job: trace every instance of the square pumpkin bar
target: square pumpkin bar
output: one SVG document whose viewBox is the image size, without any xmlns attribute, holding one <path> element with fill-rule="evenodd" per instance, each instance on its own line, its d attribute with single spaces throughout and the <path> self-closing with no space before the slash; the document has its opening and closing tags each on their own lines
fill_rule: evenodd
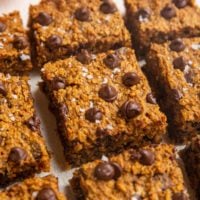
<svg viewBox="0 0 200 200">
<path fill-rule="evenodd" d="M 83 48 L 87 49 L 94 52 L 100 52 L 124 46 L 131 46 L 130 36 L 126 28 L 122 17 L 118 11 L 116 6 L 112 0 L 103 0 L 105 1 L 98 0 L 94 1 L 88 0 L 72 0 L 68 1 L 62 0 L 55 1 L 51 0 L 44 0 L 38 5 L 30 7 L 30 21 L 35 57 L 39 66 L 41 66 L 45 63 L 51 60 L 57 60 L 73 54 Z"/>
<path fill-rule="evenodd" d="M 67 160 L 73 167 L 100 157 L 104 154 L 111 154 L 120 152 L 122 150 L 131 146 L 138 146 L 146 142 L 159 142 L 166 131 L 166 119 L 165 115 L 161 113 L 149 86 L 147 80 L 139 67 L 135 57 L 134 51 L 128 48 L 120 48 L 122 49 L 108 51 L 108 52 L 95 55 L 91 54 L 84 50 L 76 56 L 63 60 L 46 64 L 42 70 L 42 75 L 45 85 L 44 89 L 50 99 L 51 106 L 57 118 L 59 131 Z"/>
<path fill-rule="evenodd" d="M 200 14 L 200 9 L 195 4 L 195 0 L 144 0 L 125 0 L 127 11 L 127 24 L 131 33 L 133 38 L 133 42 L 136 49 L 139 54 L 144 54 L 149 48 L 151 42 L 162 43 L 168 40 L 171 40 L 177 37 L 191 37 L 200 35 L 200 26 L 199 22 Z"/>
</svg>

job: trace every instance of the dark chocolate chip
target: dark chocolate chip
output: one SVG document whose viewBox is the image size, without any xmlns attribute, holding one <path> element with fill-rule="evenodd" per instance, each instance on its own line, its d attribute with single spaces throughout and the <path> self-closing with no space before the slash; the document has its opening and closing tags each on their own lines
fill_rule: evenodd
<svg viewBox="0 0 200 200">
<path fill-rule="evenodd" d="M 135 73 L 133 72 L 129 72 L 125 74 L 122 78 L 123 84 L 128 87 L 130 87 L 136 85 L 140 82 L 140 77 Z"/>
<path fill-rule="evenodd" d="M 2 22 L 0 22 L 0 32 L 4 32 L 5 31 L 7 27 L 6 24 L 5 24 Z"/>
<path fill-rule="evenodd" d="M 113 177 L 116 181 L 122 174 L 122 170 L 121 166 L 117 163 L 113 162 L 111 162 L 111 164 L 113 167 L 115 172 Z"/>
<path fill-rule="evenodd" d="M 106 135 L 108 135 L 108 130 L 107 129 L 103 129 L 98 127 L 96 131 L 96 134 L 98 138 L 102 138 L 103 137 Z"/>
<path fill-rule="evenodd" d="M 87 50 L 83 49 L 77 54 L 76 59 L 83 64 L 89 64 L 92 60 L 92 56 Z"/>
<path fill-rule="evenodd" d="M 147 102 L 151 104 L 157 104 L 157 103 L 156 99 L 152 93 L 148 93 L 150 94 L 147 94 L 146 99 Z"/>
<path fill-rule="evenodd" d="M 141 154 L 137 151 L 134 149 L 130 149 L 132 150 L 129 150 L 131 160 L 136 161 L 140 159 L 141 158 Z"/>
<path fill-rule="evenodd" d="M 109 84 L 105 84 L 103 85 L 102 85 L 99 91 L 99 97 L 108 102 L 112 102 L 116 100 L 118 95 L 118 93 L 116 89 L 112 86 L 107 85 Z"/>
<path fill-rule="evenodd" d="M 14 36 L 13 46 L 17 49 L 21 49 L 20 50 L 24 49 L 29 46 L 29 43 L 27 37 L 23 36 Z"/>
<path fill-rule="evenodd" d="M 168 20 L 169 20 L 174 17 L 176 16 L 176 10 L 174 9 L 175 8 L 170 5 L 166 5 L 162 10 L 161 12 L 161 16 Z"/>
<path fill-rule="evenodd" d="M 112 0 L 104 0 L 100 7 L 100 9 L 103 13 L 108 14 L 109 14 L 113 13 L 117 11 L 117 8 L 115 4 Z"/>
<path fill-rule="evenodd" d="M 67 106 L 65 104 L 61 104 L 59 108 L 59 112 L 60 116 L 64 119 L 66 119 L 66 115 L 67 115 L 69 111 Z"/>
<path fill-rule="evenodd" d="M 105 65 L 111 69 L 113 69 L 119 67 L 120 67 L 120 60 L 118 56 L 118 55 L 113 53 L 113 54 L 106 55 L 108 56 L 103 60 Z"/>
<path fill-rule="evenodd" d="M 82 8 L 78 8 L 75 12 L 75 16 L 77 20 L 82 21 L 90 21 L 91 19 L 90 14 L 90 10 L 86 7 L 80 7 Z"/>
<path fill-rule="evenodd" d="M 181 56 L 176 58 L 173 60 L 173 65 L 175 69 L 180 69 L 178 70 L 184 71 L 186 66 L 188 63 L 186 59 L 185 59 Z"/>
<path fill-rule="evenodd" d="M 99 163 L 96 167 L 94 173 L 94 175 L 97 179 L 101 180 L 108 181 L 114 178 L 115 174 L 115 169 L 112 165 L 112 164 L 105 162 L 101 163 Z"/>
<path fill-rule="evenodd" d="M 7 94 L 7 92 L 4 86 L 3 82 L 0 81 L 0 94 L 3 94 L 1 95 L 6 96 Z"/>
<path fill-rule="evenodd" d="M 47 39 L 46 44 L 49 49 L 52 50 L 59 48 L 62 44 L 62 38 L 60 36 L 56 35 L 52 35 L 48 38 Z"/>
<path fill-rule="evenodd" d="M 185 49 L 185 45 L 181 39 L 180 38 L 176 38 L 178 39 L 173 40 L 170 44 L 169 46 L 172 51 L 180 52 L 184 50 Z"/>
<path fill-rule="evenodd" d="M 57 77 L 53 79 L 52 84 L 52 89 L 55 90 L 64 89 L 66 85 L 66 84 L 64 79 L 60 77 Z"/>
<path fill-rule="evenodd" d="M 188 70 L 190 71 L 186 72 L 184 76 L 186 81 L 188 82 L 186 83 L 189 83 L 193 84 L 193 75 L 194 75 L 192 70 Z"/>
<path fill-rule="evenodd" d="M 142 109 L 140 105 L 137 102 L 130 100 L 126 101 L 121 107 L 119 113 L 120 111 L 121 116 L 127 120 L 131 119 L 136 117 L 142 113 Z"/>
<path fill-rule="evenodd" d="M 39 191 L 37 197 L 36 195 L 36 200 L 57 200 L 57 198 L 55 192 L 50 188 L 45 188 Z"/>
<path fill-rule="evenodd" d="M 141 150 L 140 152 L 141 156 L 139 160 L 141 164 L 146 165 L 152 165 L 154 163 L 155 159 L 155 154 L 153 152 L 146 150 Z"/>
<path fill-rule="evenodd" d="M 47 26 L 52 23 L 53 20 L 52 19 L 51 15 L 47 14 L 49 13 L 44 12 L 40 12 L 36 18 L 35 21 L 36 19 L 36 23 L 37 21 L 40 25 L 45 26 Z"/>
<path fill-rule="evenodd" d="M 180 9 L 186 7 L 188 3 L 188 0 L 173 0 L 173 2 L 176 6 L 176 7 Z"/>
<path fill-rule="evenodd" d="M 143 8 L 142 8 L 138 10 L 137 15 L 138 20 L 140 20 L 140 18 L 145 19 L 149 19 L 151 14 L 149 9 Z"/>
<path fill-rule="evenodd" d="M 30 118 L 26 121 L 26 125 L 33 131 L 35 131 L 39 130 L 40 123 L 40 119 L 36 116 L 34 116 Z"/>
<path fill-rule="evenodd" d="M 86 111 L 85 116 L 86 119 L 91 122 L 95 122 L 97 120 L 101 120 L 103 116 L 101 111 L 98 109 L 94 107 L 95 108 L 91 108 Z"/>
<path fill-rule="evenodd" d="M 173 194 L 172 200 L 188 200 L 188 198 L 184 193 L 180 192 L 181 193 L 177 193 Z"/>
<path fill-rule="evenodd" d="M 172 93 L 171 91 L 172 95 L 172 97 L 174 100 L 179 101 L 182 97 L 182 95 L 180 91 L 176 89 L 172 89 Z"/>
<path fill-rule="evenodd" d="M 15 147 L 13 148 L 12 148 L 9 154 L 8 159 L 8 160 L 16 163 L 20 163 L 20 161 L 25 160 L 27 156 L 27 152 L 23 149 L 19 147 Z"/>
</svg>

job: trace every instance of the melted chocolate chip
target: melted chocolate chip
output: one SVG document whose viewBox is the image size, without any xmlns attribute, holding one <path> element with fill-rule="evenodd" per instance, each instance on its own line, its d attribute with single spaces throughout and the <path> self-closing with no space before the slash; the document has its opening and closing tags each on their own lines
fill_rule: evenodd
<svg viewBox="0 0 200 200">
<path fill-rule="evenodd" d="M 188 198 L 185 194 L 180 192 L 181 193 L 177 193 L 173 194 L 172 200 L 188 200 Z"/>
<path fill-rule="evenodd" d="M 77 20 L 82 21 L 90 21 L 90 10 L 89 9 L 85 7 L 82 7 L 78 9 L 75 11 L 75 16 Z"/>
<path fill-rule="evenodd" d="M 56 35 L 51 35 L 48 39 L 47 37 L 46 45 L 50 50 L 54 50 L 60 47 L 61 47 L 62 43 L 62 38 L 60 36 Z"/>
<path fill-rule="evenodd" d="M 39 191 L 37 197 L 36 195 L 36 200 L 57 200 L 57 198 L 55 192 L 50 188 L 45 188 Z"/>
<path fill-rule="evenodd" d="M 15 36 L 14 38 L 13 45 L 16 49 L 20 49 L 20 50 L 24 49 L 29 46 L 29 44 L 28 39 L 24 36 Z"/>
<path fill-rule="evenodd" d="M 1 95 L 6 96 L 7 94 L 6 88 L 4 86 L 3 82 L 0 81 L 0 94 L 3 94 Z"/>
<path fill-rule="evenodd" d="M 173 65 L 175 69 L 180 69 L 178 70 L 184 71 L 187 64 L 188 64 L 187 60 L 186 60 L 181 56 L 176 58 L 173 60 Z"/>
<path fill-rule="evenodd" d="M 154 163 L 155 159 L 155 154 L 153 152 L 146 150 L 141 150 L 140 152 L 141 156 L 139 160 L 141 164 L 146 165 L 152 165 Z"/>
<path fill-rule="evenodd" d="M 112 86 L 110 86 L 106 84 L 105 84 L 103 85 L 102 85 L 99 91 L 99 97 L 108 102 L 112 102 L 116 100 L 117 99 L 118 93 L 116 89 Z"/>
<path fill-rule="evenodd" d="M 171 91 L 172 95 L 172 97 L 174 100 L 179 101 L 182 97 L 182 95 L 180 91 L 176 89 L 172 89 L 172 93 Z"/>
<path fill-rule="evenodd" d="M 112 162 L 111 165 L 113 166 L 115 173 L 113 177 L 116 181 L 122 174 L 122 169 L 120 165 L 118 163 Z"/>
<path fill-rule="evenodd" d="M 136 102 L 131 100 L 129 100 L 125 102 L 121 107 L 119 112 L 123 118 L 125 118 L 127 120 L 134 118 L 141 114 L 142 110 L 141 106 Z"/>
<path fill-rule="evenodd" d="M 16 147 L 12 148 L 9 155 L 8 160 L 16 163 L 20 163 L 20 161 L 25 160 L 27 156 L 27 152 L 23 149 L 19 147 Z"/>
<path fill-rule="evenodd" d="M 140 82 L 140 77 L 135 73 L 133 72 L 129 72 L 125 74 L 122 78 L 123 84 L 128 87 L 130 87 L 136 85 Z"/>
<path fill-rule="evenodd" d="M 89 64 L 92 60 L 92 56 L 87 50 L 83 49 L 80 51 L 81 52 L 77 54 L 76 59 L 83 64 Z"/>
<path fill-rule="evenodd" d="M 149 9 L 143 8 L 142 8 L 138 10 L 137 15 L 138 20 L 140 20 L 140 18 L 145 19 L 149 19 L 151 14 Z"/>
<path fill-rule="evenodd" d="M 0 22 L 0 32 L 4 32 L 6 30 L 7 26 L 2 22 Z"/>
<path fill-rule="evenodd" d="M 147 102 L 151 104 L 157 104 L 157 103 L 156 99 L 152 93 L 148 93 L 150 94 L 147 94 L 146 99 Z"/>
<path fill-rule="evenodd" d="M 112 179 L 113 179 L 113 178 L 115 175 L 115 170 L 113 166 L 109 163 L 105 162 L 98 164 L 95 169 L 94 174 L 95 177 L 100 180 L 108 181 Z"/>
<path fill-rule="evenodd" d="M 169 5 L 167 5 L 162 9 L 161 14 L 161 16 L 168 20 L 169 20 L 174 17 L 176 16 L 176 10 L 174 9 L 175 8 Z"/>
<path fill-rule="evenodd" d="M 192 70 L 188 70 L 190 71 L 186 72 L 184 76 L 186 81 L 187 81 L 187 83 L 193 84 L 193 75 L 194 75 Z"/>
<path fill-rule="evenodd" d="M 176 38 L 178 39 L 173 40 L 170 44 L 169 46 L 172 51 L 180 52 L 184 50 L 185 49 L 185 45 L 181 39 L 180 38 Z"/>
<path fill-rule="evenodd" d="M 35 21 L 39 23 L 39 24 L 43 26 L 47 26 L 52 23 L 53 20 L 52 19 L 51 15 L 47 14 L 49 13 L 44 12 L 40 12 L 36 18 Z"/>
<path fill-rule="evenodd" d="M 117 11 L 117 8 L 115 4 L 112 0 L 104 0 L 100 7 L 100 9 L 103 13 L 108 14 L 109 14 L 113 13 Z"/>
<path fill-rule="evenodd" d="M 173 2 L 176 6 L 176 7 L 180 9 L 186 7 L 188 3 L 188 0 L 173 0 Z"/>
<path fill-rule="evenodd" d="M 89 121 L 91 122 L 95 122 L 97 120 L 101 120 L 103 116 L 101 111 L 99 109 L 95 108 L 91 108 L 87 110 L 85 114 L 85 118 Z"/>
<path fill-rule="evenodd" d="M 55 90 L 64 89 L 66 85 L 66 84 L 64 79 L 60 77 L 57 77 L 53 79 L 52 84 L 52 89 Z"/>
<path fill-rule="evenodd" d="M 33 131 L 35 131 L 39 130 L 40 123 L 40 119 L 36 116 L 34 116 L 30 118 L 26 121 L 26 125 Z"/>
<path fill-rule="evenodd" d="M 105 65 L 111 69 L 113 69 L 119 67 L 120 67 L 120 60 L 118 56 L 118 55 L 113 53 L 113 54 L 106 55 L 108 56 L 103 60 Z"/>
</svg>

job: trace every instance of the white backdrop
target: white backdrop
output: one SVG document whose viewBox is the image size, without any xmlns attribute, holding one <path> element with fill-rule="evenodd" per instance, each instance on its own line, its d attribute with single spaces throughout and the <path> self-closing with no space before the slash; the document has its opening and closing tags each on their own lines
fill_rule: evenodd
<svg viewBox="0 0 200 200">
<path fill-rule="evenodd" d="M 35 71 L 31 73 L 30 83 L 33 96 L 35 100 L 35 104 L 37 112 L 41 120 L 41 128 L 42 134 L 45 138 L 47 145 L 53 156 L 52 159 L 52 166 L 51 173 L 58 177 L 59 177 L 59 183 L 60 189 L 66 193 L 66 186 L 68 183 L 69 178 L 71 178 L 72 174 L 72 170 L 68 172 L 65 168 L 65 161 L 62 150 L 61 144 L 57 134 L 56 133 L 56 128 L 55 119 L 48 109 L 48 102 L 46 98 L 43 93 L 39 90 L 38 84 L 41 80 L 39 75 L 39 71 Z M 28 8 L 30 4 L 36 4 L 40 1 L 38 0 L 0 0 L 0 15 L 4 13 L 6 13 L 10 12 L 14 10 L 19 10 L 21 13 L 21 17 L 22 15 L 24 25 L 26 26 L 27 22 L 28 14 Z M 121 12 L 124 13 L 124 11 L 123 0 L 114 0 L 117 4 Z M 200 0 L 196 0 L 199 2 L 200 4 Z M 39 174 L 43 176 L 45 174 Z"/>
</svg>

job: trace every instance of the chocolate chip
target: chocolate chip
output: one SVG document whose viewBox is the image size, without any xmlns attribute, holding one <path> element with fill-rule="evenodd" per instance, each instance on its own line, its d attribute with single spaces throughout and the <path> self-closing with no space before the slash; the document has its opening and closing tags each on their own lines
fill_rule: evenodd
<svg viewBox="0 0 200 200">
<path fill-rule="evenodd" d="M 151 104 L 157 104 L 157 103 L 156 99 L 152 93 L 148 93 L 150 94 L 147 94 L 146 99 L 147 102 Z"/>
<path fill-rule="evenodd" d="M 60 77 L 57 77 L 53 79 L 52 84 L 52 89 L 55 90 L 64 89 L 66 85 L 65 82 L 65 80 L 64 79 Z"/>
<path fill-rule="evenodd" d="M 91 108 L 87 110 L 85 114 L 85 118 L 89 121 L 91 122 L 95 122 L 97 120 L 101 120 L 103 116 L 101 111 L 99 109 L 95 108 Z"/>
<path fill-rule="evenodd" d="M 169 20 L 174 17 L 176 16 L 176 10 L 174 9 L 175 8 L 169 5 L 167 5 L 162 9 L 161 14 L 161 16 L 168 20 Z"/>
<path fill-rule="evenodd" d="M 117 11 L 117 8 L 115 4 L 112 0 L 104 0 L 100 7 L 100 9 L 103 13 L 108 14 L 109 14 L 113 13 Z"/>
<path fill-rule="evenodd" d="M 141 106 L 136 102 L 131 100 L 129 100 L 125 102 L 121 107 L 119 112 L 123 118 L 125 118 L 127 120 L 134 118 L 141 114 L 142 110 Z"/>
<path fill-rule="evenodd" d="M 139 162 L 144 165 L 152 165 L 154 163 L 155 159 L 155 154 L 153 152 L 146 150 L 141 150 L 140 152 L 141 156 Z"/>
<path fill-rule="evenodd" d="M 99 164 L 98 164 L 95 169 L 94 175 L 97 179 L 107 181 L 113 179 L 113 178 L 115 175 L 115 170 L 113 166 L 114 165 L 109 164 L 111 163 L 104 162 Z"/>
<path fill-rule="evenodd" d="M 6 96 L 7 94 L 7 92 L 4 86 L 3 82 L 0 81 L 0 94 L 3 94 L 1 95 Z"/>
<path fill-rule="evenodd" d="M 30 118 L 26 121 L 26 125 L 33 131 L 38 131 L 39 129 L 40 123 L 40 119 L 36 116 L 34 116 Z"/>
<path fill-rule="evenodd" d="M 112 53 L 114 54 L 111 54 L 107 55 L 106 59 L 105 57 L 103 61 L 105 65 L 111 69 L 113 69 L 119 67 L 120 67 L 120 60 L 118 56 L 119 55 Z"/>
<path fill-rule="evenodd" d="M 140 20 L 142 17 L 143 21 L 145 19 L 149 19 L 151 14 L 149 9 L 144 8 L 140 8 L 137 13 L 138 20 Z"/>
<path fill-rule="evenodd" d="M 17 49 L 21 49 L 20 50 L 24 49 L 29 46 L 29 43 L 27 37 L 23 36 L 14 36 L 13 46 Z"/>
<path fill-rule="evenodd" d="M 46 44 L 49 49 L 52 50 L 59 48 L 62 44 L 62 38 L 60 36 L 56 35 L 52 35 L 48 38 L 47 39 Z"/>
<path fill-rule="evenodd" d="M 112 102 L 116 100 L 117 99 L 118 93 L 116 89 L 112 86 L 110 86 L 106 84 L 105 84 L 103 85 L 102 85 L 99 91 L 99 97 L 108 102 Z"/>
<path fill-rule="evenodd" d="M 129 152 L 131 156 L 130 155 L 131 160 L 135 161 L 140 159 L 141 158 L 141 154 L 137 151 L 135 149 L 131 149 L 130 151 L 129 149 Z"/>
<path fill-rule="evenodd" d="M 57 200 L 57 198 L 55 192 L 50 188 L 45 188 L 39 191 L 37 197 L 36 195 L 36 200 Z"/>
<path fill-rule="evenodd" d="M 27 156 L 27 152 L 23 149 L 19 147 L 15 147 L 13 148 L 12 148 L 9 154 L 8 159 L 8 160 L 16 163 L 20 163 L 20 161 L 25 160 Z"/>
<path fill-rule="evenodd" d="M 170 44 L 169 46 L 172 51 L 180 52 L 184 50 L 185 49 L 185 45 L 181 39 L 180 38 L 176 38 L 178 39 L 173 40 Z"/>
<path fill-rule="evenodd" d="M 176 6 L 176 7 L 180 9 L 181 8 L 183 8 L 187 6 L 188 2 L 188 0 L 173 0 L 173 2 Z"/>
<path fill-rule="evenodd" d="M 116 180 L 120 177 L 122 173 L 122 169 L 120 165 L 118 163 L 112 162 L 111 161 L 111 165 L 113 166 L 115 172 L 113 178 Z"/>
<path fill-rule="evenodd" d="M 182 95 L 180 91 L 176 89 L 172 89 L 171 94 L 172 92 L 172 98 L 177 101 L 179 101 L 182 97 Z"/>
<path fill-rule="evenodd" d="M 2 22 L 0 22 L 0 32 L 4 32 L 6 30 L 7 26 Z"/>
<path fill-rule="evenodd" d="M 184 193 L 180 192 L 181 193 L 177 193 L 173 194 L 173 195 L 172 199 L 175 200 L 188 200 L 188 198 Z"/>
<path fill-rule="evenodd" d="M 90 21 L 91 17 L 90 19 L 90 10 L 89 9 L 85 7 L 82 7 L 78 9 L 75 11 L 75 16 L 77 20 L 82 21 Z"/>
<path fill-rule="evenodd" d="M 77 54 L 76 59 L 83 64 L 89 64 L 92 60 L 92 56 L 87 50 L 83 49 Z"/>
<path fill-rule="evenodd" d="M 186 72 L 184 76 L 186 81 L 187 81 L 187 83 L 193 84 L 193 75 L 194 75 L 192 70 L 188 70 L 190 71 Z"/>
<path fill-rule="evenodd" d="M 125 74 L 122 78 L 123 84 L 128 87 L 130 87 L 136 85 L 140 82 L 140 77 L 135 73 L 133 72 L 129 72 Z"/>
<path fill-rule="evenodd" d="M 53 20 L 52 19 L 51 15 L 47 14 L 49 13 L 44 12 L 40 12 L 36 18 L 35 21 L 39 23 L 39 24 L 43 26 L 47 26 L 52 23 Z"/>
<path fill-rule="evenodd" d="M 187 64 L 188 64 L 186 59 L 185 59 L 181 56 L 176 58 L 173 60 L 173 65 L 175 69 L 180 69 L 178 70 L 184 71 Z"/>
</svg>

